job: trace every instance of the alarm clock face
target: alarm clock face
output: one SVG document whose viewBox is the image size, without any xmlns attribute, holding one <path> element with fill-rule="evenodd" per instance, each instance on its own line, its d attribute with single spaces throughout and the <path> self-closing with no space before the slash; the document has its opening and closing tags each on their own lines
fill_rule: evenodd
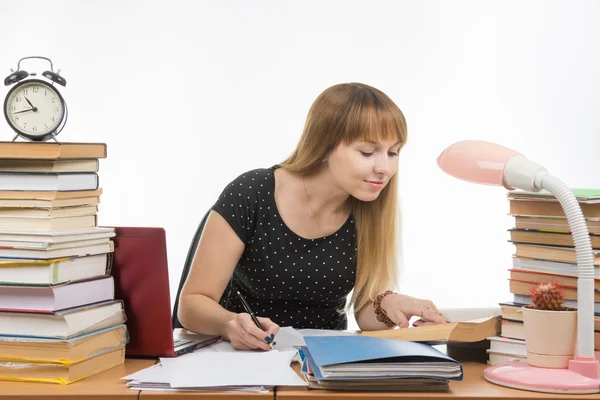
<svg viewBox="0 0 600 400">
<path fill-rule="evenodd" d="M 63 120 L 65 112 L 64 102 L 62 97 L 58 91 L 51 85 L 41 80 L 30 80 L 19 83 L 7 95 L 4 106 L 4 113 L 9 124 L 16 131 L 24 136 L 34 140 L 40 140 L 56 130 Z"/>
</svg>

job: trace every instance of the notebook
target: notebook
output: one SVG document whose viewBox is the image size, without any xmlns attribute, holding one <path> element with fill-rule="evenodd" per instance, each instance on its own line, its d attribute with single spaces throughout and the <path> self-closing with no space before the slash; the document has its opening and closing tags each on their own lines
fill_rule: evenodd
<svg viewBox="0 0 600 400">
<path fill-rule="evenodd" d="M 115 280 L 115 298 L 123 300 L 127 319 L 126 323 L 130 336 L 130 340 L 126 348 L 126 356 L 167 357 L 174 357 L 210 345 L 218 340 L 218 336 L 191 335 L 174 339 L 171 322 L 171 310 L 165 229 L 161 228 L 143 227 L 115 227 L 113 273 Z"/>
</svg>

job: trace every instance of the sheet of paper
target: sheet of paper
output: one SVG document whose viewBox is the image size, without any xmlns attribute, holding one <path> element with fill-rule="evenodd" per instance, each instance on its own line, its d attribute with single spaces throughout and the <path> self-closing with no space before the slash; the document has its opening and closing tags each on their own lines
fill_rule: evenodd
<svg viewBox="0 0 600 400">
<path fill-rule="evenodd" d="M 333 330 L 311 329 L 301 329 L 296 331 L 303 336 L 356 336 L 360 334 L 354 332 L 339 330 Z"/>
<path fill-rule="evenodd" d="M 127 380 L 133 380 L 146 382 L 169 383 L 165 378 L 164 373 L 162 370 L 162 364 L 155 364 L 155 365 L 141 370 L 120 379 Z"/>
<path fill-rule="evenodd" d="M 290 360 L 295 356 L 295 351 L 237 352 L 195 352 L 186 357 L 170 358 L 160 358 L 164 373 L 169 383 L 172 388 L 213 387 L 222 386 L 306 386 L 306 382 L 297 375 L 290 366 Z"/>
<path fill-rule="evenodd" d="M 275 344 L 275 349 L 282 351 L 289 350 L 293 350 L 301 346 L 305 346 L 303 336 L 330 336 L 353 335 L 357 335 L 357 333 L 337 330 L 304 329 L 297 330 L 291 327 L 282 327 L 275 338 L 276 346 Z"/>
<path fill-rule="evenodd" d="M 296 347 L 302 346 L 306 345 L 303 339 L 303 335 L 291 327 L 282 327 L 279 332 L 276 336 L 274 341 L 276 342 L 275 349 L 281 351 L 292 350 L 296 350 Z"/>
<path fill-rule="evenodd" d="M 444 315 L 447 320 L 451 322 L 470 321 L 474 322 L 477 321 L 482 321 L 494 316 L 501 315 L 501 311 L 499 307 L 488 307 L 486 308 L 453 308 L 439 309 L 443 316 Z"/>
<path fill-rule="evenodd" d="M 308 329 L 297 330 L 291 327 L 282 327 L 276 338 L 275 351 L 264 352 L 235 350 L 229 342 L 223 340 L 190 353 L 173 358 L 161 358 L 161 363 L 121 378 L 125 380 L 132 380 L 127 385 L 133 388 L 162 388 L 172 390 L 208 390 L 205 388 L 216 388 L 235 390 L 254 391 L 256 387 L 267 387 L 279 385 L 296 386 L 305 386 L 306 382 L 297 375 L 289 366 L 297 351 L 297 347 L 305 345 L 303 336 L 357 335 L 352 332 L 330 330 Z"/>
</svg>

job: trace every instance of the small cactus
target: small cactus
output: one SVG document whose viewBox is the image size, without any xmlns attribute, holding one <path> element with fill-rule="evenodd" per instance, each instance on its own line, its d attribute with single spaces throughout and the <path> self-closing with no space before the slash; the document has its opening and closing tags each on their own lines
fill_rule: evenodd
<svg viewBox="0 0 600 400">
<path fill-rule="evenodd" d="M 547 281 L 545 282 L 539 282 L 538 284 L 531 288 L 530 293 L 533 304 L 533 308 L 540 310 L 555 311 L 561 311 L 565 310 L 564 303 L 564 291 L 562 285 L 554 281 Z"/>
</svg>

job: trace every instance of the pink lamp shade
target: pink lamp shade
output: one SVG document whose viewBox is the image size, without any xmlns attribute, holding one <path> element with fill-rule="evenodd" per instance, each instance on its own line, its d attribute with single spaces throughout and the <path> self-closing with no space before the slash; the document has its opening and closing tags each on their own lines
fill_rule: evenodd
<svg viewBox="0 0 600 400">
<path fill-rule="evenodd" d="M 500 145 L 484 141 L 468 140 L 455 143 L 446 148 L 440 155 L 437 160 L 438 166 L 446 173 L 457 178 L 470 182 L 491 185 L 503 186 L 510 191 L 513 188 L 506 185 L 504 181 L 504 170 L 507 163 L 511 158 L 520 153 Z"/>
</svg>

